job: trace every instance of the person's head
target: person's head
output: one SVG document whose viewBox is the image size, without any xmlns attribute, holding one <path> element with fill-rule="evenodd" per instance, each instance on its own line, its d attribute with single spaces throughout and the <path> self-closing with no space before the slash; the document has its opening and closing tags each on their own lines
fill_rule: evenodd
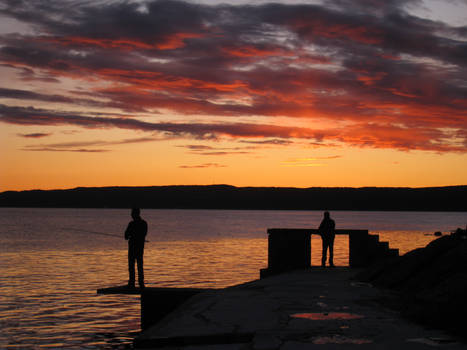
<svg viewBox="0 0 467 350">
<path fill-rule="evenodd" d="M 324 214 L 324 218 L 328 219 L 329 217 L 330 219 L 330 213 L 327 211 L 325 211 Z"/>
<path fill-rule="evenodd" d="M 131 215 L 134 220 L 138 219 L 139 217 L 140 219 L 140 208 L 138 207 L 133 207 L 131 211 Z"/>
</svg>

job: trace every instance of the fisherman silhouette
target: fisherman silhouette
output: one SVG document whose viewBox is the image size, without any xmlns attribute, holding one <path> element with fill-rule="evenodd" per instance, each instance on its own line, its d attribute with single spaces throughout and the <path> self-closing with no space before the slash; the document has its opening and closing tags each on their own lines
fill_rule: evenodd
<svg viewBox="0 0 467 350">
<path fill-rule="evenodd" d="M 321 264 L 324 268 L 326 261 L 327 255 L 327 251 L 329 248 L 329 266 L 334 267 L 333 258 L 333 249 L 335 234 L 335 220 L 331 219 L 328 211 L 324 211 L 324 217 L 319 227 L 319 232 L 321 236 L 322 240 L 322 257 Z"/>
<path fill-rule="evenodd" d="M 141 289 L 145 287 L 144 280 L 143 259 L 145 238 L 148 230 L 147 223 L 140 217 L 140 208 L 133 208 L 131 212 L 131 217 L 134 219 L 129 223 L 125 233 L 125 239 L 128 240 L 128 258 L 129 276 L 128 287 L 135 288 L 135 262 L 137 263 L 138 273 L 138 283 Z"/>
</svg>

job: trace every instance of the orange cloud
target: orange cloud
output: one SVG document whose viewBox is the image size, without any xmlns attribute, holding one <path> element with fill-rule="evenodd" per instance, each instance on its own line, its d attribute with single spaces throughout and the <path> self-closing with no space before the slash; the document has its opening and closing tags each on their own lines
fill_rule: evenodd
<svg viewBox="0 0 467 350">
<path fill-rule="evenodd" d="M 465 148 L 467 133 L 463 130 L 444 131 L 440 129 L 425 127 L 412 128 L 386 123 L 355 123 L 347 126 L 322 129 L 249 123 L 153 123 L 126 117 L 97 117 L 30 108 L 0 106 L 0 121 L 12 124 L 23 125 L 74 125 L 92 129 L 101 128 L 117 128 L 131 130 L 137 130 L 181 137 L 200 139 L 216 139 L 223 137 L 242 141 L 246 138 L 264 140 L 273 138 L 278 139 L 300 139 L 322 143 L 331 141 L 360 147 L 381 148 L 404 150 L 424 150 L 440 152 L 465 152 Z M 228 149 L 203 154 L 218 155 L 245 152 L 240 149 Z"/>
<path fill-rule="evenodd" d="M 371 86 L 375 84 L 375 82 L 376 82 L 384 78 L 387 74 L 388 73 L 382 72 L 377 72 L 372 75 L 370 75 L 372 73 L 368 73 L 369 75 L 360 75 L 356 78 L 363 83 L 368 86 Z"/>
<path fill-rule="evenodd" d="M 227 117 L 253 120 L 247 125 L 235 124 L 235 132 L 217 125 L 211 130 L 203 125 L 198 133 L 191 129 L 184 134 L 199 137 L 245 137 L 258 143 L 266 138 L 307 139 L 308 144 L 324 141 L 328 144 L 339 141 L 370 147 L 393 147 L 399 149 L 455 149 L 465 133 L 467 113 L 464 52 L 462 40 L 440 40 L 439 24 L 426 21 L 422 23 L 409 16 L 382 16 L 372 11 L 366 12 L 361 8 L 345 11 L 336 10 L 346 1 L 329 7 L 322 5 L 224 6 L 226 17 L 217 15 L 217 7 L 181 2 L 165 2 L 153 1 L 147 13 L 138 12 L 128 3 L 101 7 L 110 15 L 100 28 L 89 26 L 100 19 L 88 7 L 80 9 L 89 16 L 79 13 L 68 22 L 55 27 L 52 17 L 36 17 L 48 35 L 6 35 L 0 37 L 0 62 L 18 77 L 16 83 L 28 82 L 31 91 L 0 88 L 0 97 L 10 103 L 12 99 L 34 106 L 52 104 L 63 109 L 93 111 L 97 116 L 108 115 L 109 110 L 131 117 L 142 111 L 148 116 L 153 113 L 171 120 L 173 113 L 198 116 L 205 115 L 223 125 Z M 174 22 L 156 22 L 163 11 L 171 14 Z M 284 127 L 275 130 L 276 116 L 288 118 Z M 160 126 L 120 123 L 128 127 L 156 129 Z M 330 125 L 327 130 L 310 130 L 302 126 Z M 40 90 L 47 78 L 49 94 Z M 124 20 L 113 11 L 129 14 Z M 439 130 L 455 130 L 451 136 Z M 40 123 L 42 115 L 35 115 L 35 122 Z M 63 77 L 74 79 L 75 83 L 69 84 Z M 94 125 L 88 119 L 83 125 Z M 413 138 L 407 130 L 417 134 Z"/>
<path fill-rule="evenodd" d="M 295 19 L 288 24 L 295 30 L 305 32 L 307 37 L 311 40 L 315 37 L 321 37 L 331 39 L 349 39 L 353 41 L 365 44 L 378 44 L 382 42 L 381 33 L 378 29 L 369 27 L 362 25 L 357 25 L 333 23 L 324 22 L 324 21 L 316 19 L 311 20 Z"/>
<path fill-rule="evenodd" d="M 41 37 L 37 40 L 63 45 L 72 46 L 95 46 L 106 49 L 132 50 L 137 49 L 149 49 L 170 50 L 180 48 L 185 46 L 185 40 L 192 38 L 199 38 L 204 36 L 204 34 L 196 33 L 176 33 L 167 35 L 160 39 L 156 40 L 152 43 L 145 42 L 131 38 L 120 38 L 116 39 L 83 37 L 79 36 L 57 37 Z"/>
<path fill-rule="evenodd" d="M 47 42 L 70 46 L 96 46 L 107 49 L 112 49 L 131 50 L 136 48 L 139 49 L 149 49 L 154 48 L 154 46 L 138 40 L 121 38 L 119 39 L 114 39 L 94 38 L 75 36 L 77 37 L 64 37 L 60 38 L 56 37 L 41 37 L 39 40 Z"/>
<path fill-rule="evenodd" d="M 275 56 L 289 56 L 294 54 L 289 52 L 288 52 L 281 48 L 261 48 L 251 45 L 247 45 L 239 47 L 223 47 L 222 50 L 229 55 L 237 57 L 254 57 Z"/>
<path fill-rule="evenodd" d="M 447 142 L 441 142 L 444 133 L 438 130 L 425 128 L 416 130 L 392 125 L 372 124 L 357 124 L 346 128 L 339 131 L 338 135 L 336 135 L 336 140 L 359 147 L 370 147 L 388 149 L 396 149 L 405 151 L 414 150 L 427 150 L 441 152 L 455 152 L 462 151 L 462 147 L 458 145 Z"/>
<path fill-rule="evenodd" d="M 174 33 L 176 34 L 169 35 L 155 45 L 156 48 L 160 50 L 171 50 L 183 47 L 185 46 L 185 39 L 196 38 L 200 38 L 204 36 L 204 34 L 196 33 Z"/>
</svg>

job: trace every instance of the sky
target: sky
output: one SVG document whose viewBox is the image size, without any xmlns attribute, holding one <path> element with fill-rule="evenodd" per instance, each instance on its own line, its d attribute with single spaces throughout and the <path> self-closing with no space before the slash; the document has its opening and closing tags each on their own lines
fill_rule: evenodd
<svg viewBox="0 0 467 350">
<path fill-rule="evenodd" d="M 76 187 L 228 184 L 238 186 L 314 187 L 353 187 L 376 186 L 419 187 L 467 184 L 467 0 L 430 0 L 236 1 L 0 0 L 0 190 L 55 189 Z"/>
</svg>

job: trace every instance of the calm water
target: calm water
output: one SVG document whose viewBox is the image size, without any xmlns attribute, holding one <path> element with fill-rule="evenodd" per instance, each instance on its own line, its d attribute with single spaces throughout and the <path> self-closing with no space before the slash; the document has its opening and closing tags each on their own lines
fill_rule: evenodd
<svg viewBox="0 0 467 350">
<path fill-rule="evenodd" d="M 98 296 L 95 289 L 127 283 L 126 242 L 123 238 L 123 232 L 130 218 L 128 210 L 57 209 L 26 209 L 0 208 L 0 348 L 44 348 L 117 349 L 131 348 L 131 341 L 139 330 L 139 296 Z M 259 278 L 259 269 L 267 266 L 267 228 L 280 227 L 313 228 L 318 227 L 322 212 L 291 211 L 152 210 L 143 210 L 142 215 L 149 225 L 148 241 L 145 252 L 146 281 L 148 286 L 207 287 L 223 287 Z M 331 213 L 338 228 L 354 228 L 369 229 L 402 253 L 427 244 L 432 240 L 434 231 L 448 232 L 467 223 L 467 213 L 383 212 L 357 212 L 341 211 Z M 337 236 L 335 246 L 335 262 L 339 265 L 348 265 L 348 240 L 346 236 Z M 320 239 L 316 236 L 312 241 L 312 265 L 320 264 Z M 114 237 L 97 233 L 120 236 Z"/>
</svg>

